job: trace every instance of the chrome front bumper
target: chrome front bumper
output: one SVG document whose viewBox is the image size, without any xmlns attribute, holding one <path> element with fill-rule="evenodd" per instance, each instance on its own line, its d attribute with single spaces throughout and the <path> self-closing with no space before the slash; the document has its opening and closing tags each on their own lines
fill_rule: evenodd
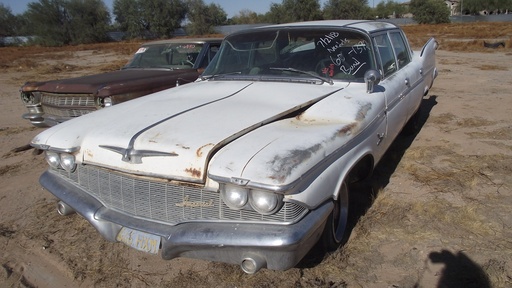
<svg viewBox="0 0 512 288">
<path fill-rule="evenodd" d="M 54 119 L 50 117 L 44 113 L 41 104 L 26 104 L 26 108 L 27 108 L 29 112 L 22 115 L 22 118 L 30 121 L 32 125 L 33 125 L 40 128 L 44 128 L 54 126 L 68 119 L 55 119 Z"/>
<path fill-rule="evenodd" d="M 41 185 L 91 223 L 103 237 L 110 241 L 115 242 L 119 232 L 124 227 L 144 232 L 161 237 L 161 258 L 168 260 L 179 257 L 186 257 L 241 265 L 243 270 L 248 273 L 253 273 L 262 268 L 277 270 L 284 270 L 294 267 L 315 244 L 321 236 L 327 218 L 333 208 L 332 202 L 327 202 L 309 213 L 297 223 L 292 225 L 239 223 L 225 222 L 191 222 L 173 226 L 162 223 L 132 217 L 107 208 L 76 185 L 66 181 L 50 171 L 45 171 L 40 179 Z"/>
</svg>

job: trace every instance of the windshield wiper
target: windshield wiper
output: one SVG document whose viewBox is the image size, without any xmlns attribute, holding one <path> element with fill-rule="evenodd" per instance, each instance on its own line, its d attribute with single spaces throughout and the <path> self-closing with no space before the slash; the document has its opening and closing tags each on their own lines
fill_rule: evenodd
<svg viewBox="0 0 512 288">
<path fill-rule="evenodd" d="M 272 67 L 271 67 L 268 69 L 273 70 L 282 71 L 291 72 L 308 75 L 315 78 L 332 85 L 334 84 L 333 80 L 330 78 L 320 76 L 311 72 L 300 70 L 293 68 Z"/>
<path fill-rule="evenodd" d="M 241 72 L 239 71 L 235 72 L 234 72 L 219 74 L 215 74 L 203 76 L 200 76 L 200 79 L 203 80 L 208 80 L 212 79 L 216 77 L 230 75 L 241 74 Z"/>
</svg>

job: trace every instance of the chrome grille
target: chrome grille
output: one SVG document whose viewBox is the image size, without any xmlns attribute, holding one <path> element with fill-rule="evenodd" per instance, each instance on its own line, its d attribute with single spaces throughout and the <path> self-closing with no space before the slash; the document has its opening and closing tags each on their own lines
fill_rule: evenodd
<svg viewBox="0 0 512 288">
<path fill-rule="evenodd" d="M 304 216 L 307 212 L 306 208 L 293 203 L 286 202 L 278 213 L 271 215 L 263 215 L 251 210 L 232 210 L 224 204 L 218 192 L 206 190 L 200 187 L 194 186 L 179 185 L 172 183 L 154 181 L 135 177 L 88 165 L 81 165 L 71 174 L 61 169 L 57 170 L 62 176 L 76 185 L 101 202 L 105 207 L 135 216 L 166 223 L 175 224 L 191 221 L 246 221 L 255 222 L 294 223 Z M 182 205 L 186 201 L 194 205 Z"/>
<path fill-rule="evenodd" d="M 41 93 L 41 103 L 43 107 L 44 112 L 49 115 L 53 115 L 57 117 L 78 117 L 89 113 L 96 110 L 96 105 L 94 97 L 90 94 L 61 94 L 49 93 L 43 92 L 45 93 Z"/>
</svg>

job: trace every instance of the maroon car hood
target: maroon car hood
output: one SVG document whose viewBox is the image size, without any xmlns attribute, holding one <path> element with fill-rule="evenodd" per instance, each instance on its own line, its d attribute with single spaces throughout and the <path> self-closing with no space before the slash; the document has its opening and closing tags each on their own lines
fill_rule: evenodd
<svg viewBox="0 0 512 288">
<path fill-rule="evenodd" d="M 22 87 L 22 91 L 41 91 L 53 93 L 73 93 L 95 94 L 98 96 L 107 96 L 144 90 L 150 92 L 157 91 L 175 86 L 177 81 L 181 84 L 189 83 L 196 80 L 199 75 L 196 69 L 164 70 L 136 69 L 126 69 L 105 73 L 65 79 L 42 82 L 28 82 Z"/>
</svg>

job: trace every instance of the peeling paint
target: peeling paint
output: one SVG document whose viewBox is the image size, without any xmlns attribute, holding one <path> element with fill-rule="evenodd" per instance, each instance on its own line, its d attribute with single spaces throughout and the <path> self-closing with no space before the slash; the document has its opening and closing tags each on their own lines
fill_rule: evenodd
<svg viewBox="0 0 512 288">
<path fill-rule="evenodd" d="M 356 130 L 356 127 L 358 127 L 358 122 L 353 122 L 347 125 L 346 125 L 339 129 L 338 130 L 336 134 L 338 136 L 349 135 Z"/>
<path fill-rule="evenodd" d="M 365 119 L 368 113 L 371 109 L 372 108 L 372 104 L 371 103 L 367 103 L 362 105 L 361 104 L 360 108 L 356 114 L 355 121 L 356 119 L 356 121 L 343 126 L 339 129 L 338 130 L 336 134 L 333 138 L 340 136 L 357 134 L 358 131 L 360 127 L 361 122 Z"/>
<path fill-rule="evenodd" d="M 368 114 L 368 111 L 370 111 L 372 107 L 372 105 L 371 103 L 367 103 L 363 105 L 362 104 L 356 116 L 356 120 L 359 121 L 361 121 L 365 119 L 367 114 Z"/>
<path fill-rule="evenodd" d="M 303 150 L 299 149 L 290 150 L 287 155 L 283 156 L 276 155 L 273 160 L 269 162 L 270 166 L 270 170 L 274 173 L 268 178 L 276 180 L 281 183 L 282 183 L 290 176 L 292 172 L 297 166 L 311 158 L 314 154 L 320 150 L 323 144 L 318 143 L 313 146 Z"/>
</svg>

